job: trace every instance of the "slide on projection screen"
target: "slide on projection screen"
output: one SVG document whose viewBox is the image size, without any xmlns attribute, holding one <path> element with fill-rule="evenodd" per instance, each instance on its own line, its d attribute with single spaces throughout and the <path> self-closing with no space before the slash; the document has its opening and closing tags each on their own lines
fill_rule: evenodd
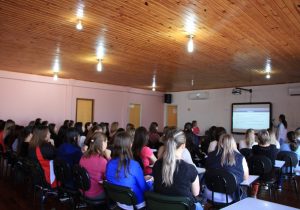
<svg viewBox="0 0 300 210">
<path fill-rule="evenodd" d="M 232 133 L 245 133 L 247 129 L 251 128 L 255 130 L 256 132 L 262 129 L 266 129 L 270 128 L 271 124 L 272 114 L 272 104 L 267 102 L 265 103 L 233 103 L 232 106 L 232 114 L 231 129 Z"/>
</svg>

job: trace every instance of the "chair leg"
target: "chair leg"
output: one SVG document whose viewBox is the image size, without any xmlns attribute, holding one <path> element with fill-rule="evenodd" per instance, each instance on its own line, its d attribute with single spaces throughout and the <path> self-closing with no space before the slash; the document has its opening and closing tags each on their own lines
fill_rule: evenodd
<svg viewBox="0 0 300 210">
<path fill-rule="evenodd" d="M 294 183 L 295 190 L 298 197 L 298 190 L 297 181 L 295 177 L 293 177 L 292 180 Z"/>
</svg>

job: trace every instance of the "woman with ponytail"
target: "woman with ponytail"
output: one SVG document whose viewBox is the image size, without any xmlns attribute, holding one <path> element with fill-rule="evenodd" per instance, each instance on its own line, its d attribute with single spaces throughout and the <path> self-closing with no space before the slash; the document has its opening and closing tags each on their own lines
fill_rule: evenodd
<svg viewBox="0 0 300 210">
<path fill-rule="evenodd" d="M 195 204 L 195 210 L 201 210 L 202 206 L 197 201 L 195 197 L 200 193 L 200 187 L 198 175 L 196 168 L 192 165 L 187 163 L 181 159 L 183 150 L 185 149 L 186 138 L 183 131 L 174 129 L 169 131 L 166 137 L 167 141 L 165 147 L 165 151 L 162 159 L 159 159 L 155 164 L 153 169 L 154 183 L 154 191 L 161 194 L 172 196 L 182 196 L 189 197 Z"/>
<path fill-rule="evenodd" d="M 279 117 L 279 124 L 277 130 L 277 138 L 279 141 L 280 145 L 283 145 L 281 144 L 285 143 L 287 134 L 287 129 L 288 125 L 286 119 L 285 120 L 285 115 L 281 114 Z"/>
<path fill-rule="evenodd" d="M 282 151 L 291 151 L 297 154 L 298 160 L 300 160 L 300 147 L 297 142 L 296 135 L 295 137 L 295 132 L 293 131 L 289 131 L 287 134 L 287 142 L 283 144 L 282 145 L 280 149 Z"/>
<path fill-rule="evenodd" d="M 90 189 L 86 192 L 86 196 L 93 199 L 101 199 L 105 198 L 105 194 L 104 191 L 103 186 L 99 184 L 99 182 L 104 180 L 105 176 L 107 161 L 110 160 L 110 152 L 107 148 L 107 137 L 103 134 L 99 132 L 95 132 L 91 137 L 89 147 L 87 151 L 85 152 L 80 160 L 80 165 L 86 169 L 90 177 L 90 183 L 91 181 Z"/>
</svg>

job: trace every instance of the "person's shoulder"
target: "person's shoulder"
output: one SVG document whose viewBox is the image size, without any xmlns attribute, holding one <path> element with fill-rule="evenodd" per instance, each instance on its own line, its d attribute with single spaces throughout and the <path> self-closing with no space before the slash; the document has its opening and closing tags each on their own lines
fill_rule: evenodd
<svg viewBox="0 0 300 210">
<path fill-rule="evenodd" d="M 197 170 L 195 166 L 182 160 L 180 160 L 179 163 L 179 165 L 181 173 L 183 173 L 188 174 L 186 173 L 194 174 L 198 174 Z"/>
</svg>

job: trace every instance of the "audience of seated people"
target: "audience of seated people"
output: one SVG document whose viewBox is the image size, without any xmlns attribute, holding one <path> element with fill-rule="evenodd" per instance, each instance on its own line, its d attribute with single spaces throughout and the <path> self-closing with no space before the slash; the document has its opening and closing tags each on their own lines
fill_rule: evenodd
<svg viewBox="0 0 300 210">
<path fill-rule="evenodd" d="M 144 127 L 140 127 L 136 129 L 132 146 L 132 151 L 134 159 L 140 163 L 143 169 L 145 175 L 150 175 L 152 174 L 152 170 L 151 165 L 153 165 L 157 159 L 153 153 L 152 149 L 150 149 L 147 145 L 149 140 L 149 136 L 146 128 Z"/>
<path fill-rule="evenodd" d="M 201 204 L 197 202 L 196 196 L 198 196 L 200 191 L 200 186 L 197 169 L 193 165 L 189 164 L 182 160 L 182 154 L 185 147 L 186 139 L 183 131 L 174 129 L 169 132 L 166 137 L 165 151 L 162 159 L 159 159 L 155 164 L 153 169 L 154 183 L 154 191 L 161 194 L 172 196 L 183 196 L 190 197 L 191 201 L 195 203 L 196 210 L 201 210 L 202 208 Z"/>
<path fill-rule="evenodd" d="M 91 179 L 91 187 L 86 196 L 93 198 L 104 198 L 105 195 L 102 186 L 99 182 L 105 179 L 114 184 L 131 187 L 138 198 L 138 208 L 145 206 L 143 192 L 152 189 L 152 182 L 145 182 L 152 179 L 150 175 L 154 175 L 154 191 L 167 195 L 178 195 L 189 196 L 197 204 L 196 197 L 200 192 L 199 176 L 203 171 L 196 167 L 190 155 L 202 155 L 197 136 L 192 132 L 192 123 L 186 123 L 184 132 L 177 130 L 173 127 L 165 127 L 161 138 L 157 131 L 157 123 L 152 123 L 154 128 L 153 133 L 159 137 L 159 147 L 157 155 L 158 161 L 148 145 L 150 133 L 143 126 L 136 129 L 130 123 L 125 133 L 123 128 L 118 128 L 118 123 L 113 123 L 111 136 L 114 140 L 111 146 L 113 159 L 110 158 L 110 152 L 107 148 L 109 135 L 108 124 L 103 122 L 99 124 L 95 122 L 93 127 L 89 128 L 90 123 L 85 124 L 88 130 L 82 131 L 82 123 L 75 123 L 67 119 L 56 136 L 55 124 L 37 118 L 35 121 L 31 121 L 27 127 L 16 125 L 13 120 L 0 121 L 0 143 L 4 150 L 14 151 L 18 157 L 29 158 L 39 163 L 44 171 L 46 180 L 52 187 L 56 187 L 56 182 L 50 175 L 54 158 L 65 160 L 70 166 L 80 163 L 88 172 Z M 222 127 L 212 126 L 207 133 L 207 142 L 210 142 L 205 166 L 207 169 L 214 168 L 223 168 L 233 173 L 239 183 L 248 177 L 248 167 L 244 157 L 238 152 L 234 138 Z M 248 129 L 244 140 L 239 141 L 239 148 L 252 148 L 252 155 L 263 155 L 269 158 L 274 165 L 278 150 L 295 152 L 300 160 L 300 148 L 299 144 L 300 134 L 300 128 L 287 133 L 287 141 L 280 146 L 273 131 L 262 130 L 258 132 L 258 146 L 255 140 L 255 134 L 253 129 Z M 88 133 L 82 150 L 79 138 L 84 136 L 84 132 Z M 220 202 L 224 201 L 224 195 L 215 194 L 215 201 Z M 255 182 L 252 191 L 253 196 L 257 195 L 258 186 Z M 280 189 L 282 180 L 278 175 L 277 180 Z M 205 189 L 206 197 L 210 197 L 212 193 Z M 129 209 L 127 205 L 117 204 L 122 208 Z M 237 200 L 236 196 L 230 199 Z M 194 186 L 197 182 L 198 189 Z M 202 207 L 196 204 L 198 209 Z M 153 172 L 151 167 L 154 163 Z"/>
<path fill-rule="evenodd" d="M 139 209 L 145 207 L 144 192 L 149 190 L 151 187 L 146 182 L 143 171 L 139 163 L 133 159 L 131 148 L 132 142 L 131 138 L 129 134 L 125 132 L 118 132 L 115 136 L 113 148 L 112 159 L 108 162 L 106 170 L 106 178 L 108 182 L 114 184 L 129 187 L 133 190 L 137 199 L 137 203 L 136 208 Z M 118 203 L 118 207 L 119 206 L 124 209 L 131 209 L 133 208 L 124 204 Z"/>
</svg>

